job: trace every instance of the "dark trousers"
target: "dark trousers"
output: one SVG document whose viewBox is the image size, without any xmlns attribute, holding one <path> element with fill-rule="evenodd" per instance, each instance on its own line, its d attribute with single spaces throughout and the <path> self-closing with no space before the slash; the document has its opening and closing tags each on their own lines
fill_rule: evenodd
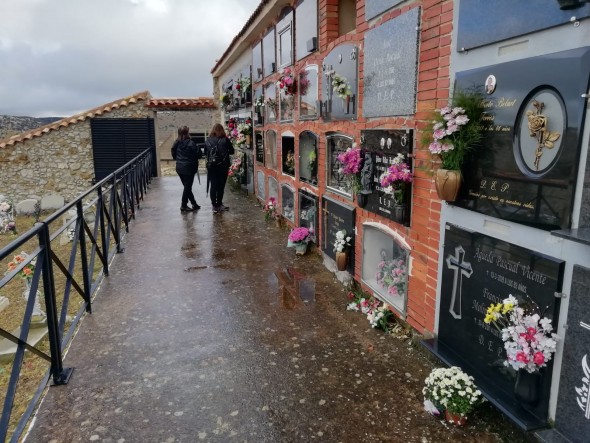
<svg viewBox="0 0 590 443">
<path fill-rule="evenodd" d="M 180 179 L 183 185 L 183 192 L 181 200 L 181 207 L 186 207 L 189 201 L 190 201 L 194 208 L 197 204 L 192 189 L 193 184 L 195 175 L 193 174 L 179 174 Z"/>
<path fill-rule="evenodd" d="M 223 200 L 224 190 L 228 176 L 228 172 L 229 168 L 224 166 L 219 167 L 210 167 L 208 173 L 208 178 L 210 182 L 210 196 L 213 207 L 218 207 L 223 204 Z"/>
</svg>

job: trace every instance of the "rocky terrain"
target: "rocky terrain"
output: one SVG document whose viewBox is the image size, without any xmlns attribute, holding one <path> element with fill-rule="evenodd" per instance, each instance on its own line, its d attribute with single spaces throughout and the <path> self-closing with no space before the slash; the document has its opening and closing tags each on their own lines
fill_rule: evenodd
<svg viewBox="0 0 590 443">
<path fill-rule="evenodd" d="M 0 115 L 0 140 L 5 138 L 48 124 L 60 119 L 62 117 L 46 117 L 40 118 L 24 116 L 16 116 Z"/>
</svg>

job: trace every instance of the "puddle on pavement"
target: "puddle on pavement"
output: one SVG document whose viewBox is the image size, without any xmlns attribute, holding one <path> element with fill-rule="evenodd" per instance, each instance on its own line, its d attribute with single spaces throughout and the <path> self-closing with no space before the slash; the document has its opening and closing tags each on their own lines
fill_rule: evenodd
<svg viewBox="0 0 590 443">
<path fill-rule="evenodd" d="M 235 265 L 225 264 L 218 264 L 213 266 L 207 265 L 193 266 L 189 267 L 185 267 L 184 270 L 186 272 L 199 271 L 197 270 L 209 269 L 209 268 L 213 269 L 217 269 L 228 270 L 235 269 L 236 267 Z"/>
<path fill-rule="evenodd" d="M 301 272 L 291 268 L 284 268 L 274 272 L 271 276 L 269 283 L 276 288 L 275 295 L 277 293 L 278 301 L 285 309 L 295 309 L 302 306 L 310 306 L 316 302 L 315 280 L 306 276 Z"/>
</svg>

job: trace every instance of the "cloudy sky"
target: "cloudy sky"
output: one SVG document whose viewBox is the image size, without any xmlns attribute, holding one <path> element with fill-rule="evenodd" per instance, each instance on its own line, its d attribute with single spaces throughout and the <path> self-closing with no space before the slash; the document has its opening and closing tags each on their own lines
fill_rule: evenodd
<svg viewBox="0 0 590 443">
<path fill-rule="evenodd" d="M 57 116 L 68 116 L 144 90 L 149 90 L 153 97 L 182 97 L 211 96 L 213 90 L 210 70 L 259 4 L 261 0 L 0 0 L 0 115 Z"/>
</svg>

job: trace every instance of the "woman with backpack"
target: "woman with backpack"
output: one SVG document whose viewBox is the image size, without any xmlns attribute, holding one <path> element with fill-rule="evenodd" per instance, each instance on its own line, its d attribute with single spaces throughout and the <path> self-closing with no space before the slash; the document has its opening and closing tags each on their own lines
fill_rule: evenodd
<svg viewBox="0 0 590 443">
<path fill-rule="evenodd" d="M 208 178 L 207 179 L 210 184 L 210 196 L 213 208 L 213 212 L 216 213 L 230 209 L 223 204 L 223 197 L 229 169 L 230 165 L 230 155 L 234 154 L 235 150 L 231 142 L 227 137 L 224 129 L 222 125 L 217 123 L 213 127 L 205 144 L 207 163 Z"/>
<path fill-rule="evenodd" d="M 186 125 L 178 129 L 178 137 L 171 150 L 173 159 L 176 160 L 176 171 L 183 185 L 183 194 L 182 194 L 180 211 L 183 212 L 195 211 L 201 208 L 197 203 L 192 190 L 195 175 L 198 171 L 198 161 L 201 156 L 201 152 L 190 138 L 189 129 Z M 190 200 L 192 207 L 187 206 Z"/>
</svg>

